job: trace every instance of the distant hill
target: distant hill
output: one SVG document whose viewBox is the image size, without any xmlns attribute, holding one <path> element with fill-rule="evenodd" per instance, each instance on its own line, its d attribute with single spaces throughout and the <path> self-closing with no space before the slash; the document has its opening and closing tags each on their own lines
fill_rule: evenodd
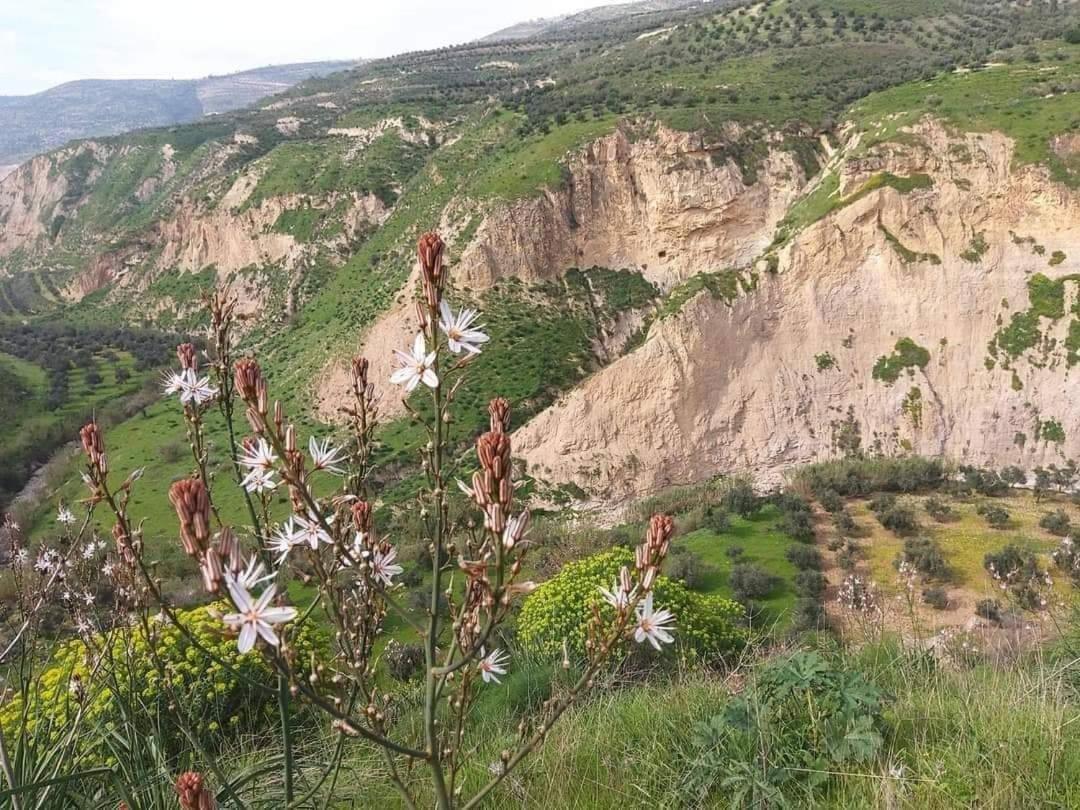
<svg viewBox="0 0 1080 810">
<path fill-rule="evenodd" d="M 609 4 L 551 18 L 538 18 L 513 25 L 495 32 L 479 41 L 503 41 L 542 38 L 563 33 L 568 29 L 578 29 L 592 25 L 616 22 L 649 15 L 669 14 L 675 11 L 710 5 L 715 0 L 639 0 L 635 2 Z"/>
<path fill-rule="evenodd" d="M 0 166 L 18 163 L 33 155 L 56 147 L 76 138 L 113 135 L 139 128 L 191 122 L 206 114 L 227 112 L 252 104 L 265 97 L 282 91 L 306 79 L 354 67 L 356 61 L 326 61 L 263 67 L 237 73 L 191 80 L 83 80 L 66 83 L 33 95 L 0 97 Z"/>
</svg>

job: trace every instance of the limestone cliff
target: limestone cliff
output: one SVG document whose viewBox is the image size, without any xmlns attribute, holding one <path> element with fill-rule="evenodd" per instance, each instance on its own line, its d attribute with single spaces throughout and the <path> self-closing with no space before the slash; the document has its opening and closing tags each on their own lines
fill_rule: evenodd
<svg viewBox="0 0 1080 810">
<path fill-rule="evenodd" d="M 516 433 L 515 447 L 533 475 L 554 482 L 572 481 L 600 496 L 617 498 L 732 471 L 749 471 L 762 483 L 776 483 L 792 465 L 834 455 L 857 434 L 863 444 L 983 463 L 1017 463 L 1028 468 L 1080 453 L 1080 426 L 1076 418 L 1077 372 L 1070 370 L 1068 335 L 1079 284 L 1069 276 L 1080 270 L 1080 195 L 1051 181 L 1042 168 L 1014 166 L 1012 143 L 997 134 L 956 135 L 927 120 L 900 143 L 881 144 L 841 161 L 834 210 L 797 234 L 778 253 L 777 273 L 759 272 L 756 289 L 729 304 L 702 291 L 673 316 L 657 320 L 641 348 L 609 365 Z M 1053 317 L 1033 316 L 1038 334 L 1016 341 L 1008 331 L 1016 319 L 1030 330 L 1029 284 L 1040 282 L 1039 273 L 1062 283 L 1048 286 L 1062 298 Z M 917 347 L 914 363 L 896 349 L 904 337 Z M 911 178 L 926 175 L 922 182 L 873 183 L 874 177 Z"/>
</svg>

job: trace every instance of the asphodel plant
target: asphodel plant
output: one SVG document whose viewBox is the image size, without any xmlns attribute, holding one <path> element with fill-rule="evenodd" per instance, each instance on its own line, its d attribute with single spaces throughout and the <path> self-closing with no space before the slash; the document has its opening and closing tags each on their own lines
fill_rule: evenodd
<svg viewBox="0 0 1080 810">
<path fill-rule="evenodd" d="M 297 785 L 291 706 L 299 701 L 324 713 L 344 742 L 354 737 L 380 748 L 389 778 L 409 808 L 432 803 L 441 810 L 476 807 L 543 741 L 563 713 L 582 697 L 627 639 L 659 646 L 672 640 L 673 616 L 653 606 L 652 587 L 673 535 L 671 518 L 654 516 L 630 566 L 603 595 L 611 610 L 595 608 L 587 621 L 586 654 L 570 684 L 510 733 L 517 743 L 501 753 L 486 782 L 466 796 L 460 773 L 480 741 L 470 738 L 470 711 L 480 691 L 514 667 L 512 654 L 498 646 L 499 631 L 517 601 L 536 586 L 525 578 L 529 513 L 519 500 L 512 456 L 512 407 L 504 398 L 490 401 L 488 429 L 475 439 L 475 470 L 469 481 L 450 479 L 466 449 L 449 438 L 456 393 L 489 340 L 476 311 L 451 307 L 444 243 L 436 233 L 426 233 L 418 240 L 419 290 L 415 310 L 418 329 L 410 345 L 395 353 L 397 366 L 387 383 L 401 388 L 410 417 L 423 425 L 427 440 L 418 448 L 424 481 L 411 506 L 419 517 L 430 566 L 425 610 L 407 609 L 400 601 L 398 542 L 408 539 L 383 536 L 376 525 L 372 465 L 380 396 L 366 358 L 353 359 L 346 407 L 347 441 L 309 436 L 306 445 L 254 356 L 234 357 L 234 300 L 221 291 L 210 298 L 211 326 L 205 376 L 192 344 L 178 346 L 179 371 L 166 375 L 165 390 L 181 399 L 194 463 L 191 475 L 172 484 L 168 496 L 177 516 L 179 545 L 198 564 L 206 592 L 231 603 L 221 614 L 222 633 L 234 634 L 240 654 L 263 655 L 277 672 L 283 759 L 284 807 L 310 799 Z M 178 622 L 150 567 L 144 563 L 140 525 L 127 514 L 133 478 L 112 491 L 103 433 L 92 423 L 82 431 L 91 504 L 106 503 L 115 519 L 116 569 L 133 604 L 153 604 Z M 379 686 L 384 621 L 395 613 L 423 646 L 423 694 L 419 726 L 402 722 L 401 698 Z M 246 501 L 245 522 L 230 524 L 218 511 L 205 421 L 215 408 L 227 426 L 233 479 Z M 310 621 L 327 621 L 333 628 L 332 652 L 300 674 L 291 640 L 299 626 Z M 315 596 L 303 606 L 284 603 L 290 581 L 315 584 Z M 451 519 L 450 489 L 463 491 L 473 514 Z M 195 777 L 188 775 L 179 795 L 194 795 Z M 282 489 L 288 493 L 288 515 L 276 508 Z M 241 410 L 246 418 L 246 432 L 232 417 Z"/>
</svg>

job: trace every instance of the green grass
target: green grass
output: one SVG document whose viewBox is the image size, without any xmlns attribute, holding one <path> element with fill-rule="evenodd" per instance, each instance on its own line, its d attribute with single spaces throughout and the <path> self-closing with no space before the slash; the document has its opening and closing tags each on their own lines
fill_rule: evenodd
<svg viewBox="0 0 1080 810">
<path fill-rule="evenodd" d="M 1044 566 L 1049 565 L 1049 554 L 1061 541 L 1037 525 L 1043 514 L 1061 508 L 1065 509 L 1075 521 L 1080 521 L 1080 509 L 1060 497 L 1037 505 L 1032 495 L 1026 492 L 1015 492 L 1006 497 L 985 499 L 989 504 L 1001 506 L 1010 513 L 1010 527 L 1000 530 L 990 528 L 983 517 L 976 513 L 977 501 L 949 501 L 957 513 L 956 521 L 937 523 L 922 510 L 923 496 L 912 496 L 921 526 L 919 534 L 937 541 L 951 570 L 949 584 L 989 597 L 998 596 L 1000 592 L 983 567 L 983 559 L 986 553 L 999 550 L 1010 542 L 1016 542 L 1037 552 Z M 868 537 L 860 541 L 873 579 L 886 593 L 897 593 L 899 589 L 894 561 L 903 548 L 903 539 L 884 529 L 862 501 L 850 505 L 852 514 L 863 529 L 869 532 Z M 1065 596 L 1069 593 L 1069 585 L 1059 581 L 1058 587 Z"/>
<path fill-rule="evenodd" d="M 562 185 L 564 178 L 563 165 L 565 158 L 570 151 L 613 131 L 617 120 L 614 115 L 582 122 L 570 122 L 542 135 L 520 138 L 516 136 L 507 140 L 497 154 L 469 185 L 467 194 L 482 199 L 512 200 L 533 195 L 543 188 L 556 188 Z"/>
<path fill-rule="evenodd" d="M 664 300 L 659 312 L 659 317 L 664 318 L 678 314 L 687 303 L 702 291 L 708 291 L 712 298 L 730 304 L 743 292 L 751 290 L 756 286 L 756 280 L 753 275 L 737 270 L 730 269 L 714 272 L 703 272 L 696 274 L 673 289 Z"/>
<path fill-rule="evenodd" d="M 787 549 L 797 543 L 778 529 L 779 512 L 770 505 L 750 520 L 732 516 L 730 529 L 719 535 L 707 529 L 698 529 L 674 540 L 674 549 L 683 548 L 700 558 L 705 567 L 695 590 L 733 599 L 728 580 L 733 565 L 739 563 L 752 563 L 779 577 L 781 582 L 759 603 L 766 608 L 765 623 L 772 629 L 781 630 L 789 626 L 796 597 L 791 581 L 798 570 L 784 557 Z M 733 547 L 741 547 L 745 552 L 735 561 L 724 552 Z"/>
<path fill-rule="evenodd" d="M 244 207 L 256 206 L 270 197 L 294 194 L 326 194 L 332 192 L 372 193 L 389 206 L 397 199 L 400 186 L 409 180 L 424 164 L 427 150 L 401 138 L 397 132 L 388 132 L 378 137 L 355 155 L 349 155 L 354 146 L 348 138 L 336 137 L 319 140 L 281 143 L 265 157 L 263 173 Z"/>
<path fill-rule="evenodd" d="M 1080 77 L 1080 47 L 1058 41 L 1045 44 L 1040 50 L 1045 60 L 1034 64 L 1020 61 L 965 73 L 944 74 L 929 81 L 908 83 L 869 96 L 854 106 L 851 116 L 868 134 L 860 146 L 865 149 L 876 143 L 894 139 L 903 127 L 909 126 L 926 114 L 940 117 L 962 131 L 987 132 L 997 130 L 1012 138 L 1016 144 L 1015 159 L 1019 164 L 1045 164 L 1055 179 L 1074 187 L 1080 185 L 1080 166 L 1077 156 L 1060 156 L 1051 149 L 1051 139 L 1072 129 L 1077 113 L 1076 91 L 1052 92 L 1051 84 L 1066 85 Z M 1066 57 L 1062 61 L 1052 58 L 1052 54 L 1059 51 Z"/>
<path fill-rule="evenodd" d="M 836 172 L 830 171 L 824 175 L 811 192 L 795 203 L 778 226 L 774 246 L 782 244 L 802 229 L 882 188 L 891 188 L 902 194 L 932 187 L 932 180 L 928 175 L 919 173 L 908 176 L 899 176 L 886 171 L 872 175 L 857 189 L 846 197 L 839 194 L 839 177 Z M 911 254 L 920 257 L 929 257 L 933 254 Z"/>
</svg>

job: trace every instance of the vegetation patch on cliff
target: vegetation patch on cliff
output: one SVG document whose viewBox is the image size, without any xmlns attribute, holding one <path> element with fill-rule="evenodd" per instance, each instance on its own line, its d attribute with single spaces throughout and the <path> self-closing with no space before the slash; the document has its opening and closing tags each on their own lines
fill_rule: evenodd
<svg viewBox="0 0 1080 810">
<path fill-rule="evenodd" d="M 924 369 L 929 362 L 930 358 L 930 352 L 916 343 L 910 337 L 905 337 L 898 340 L 892 354 L 880 356 L 873 368 L 872 373 L 873 378 L 890 385 L 898 380 L 902 372 L 906 370 L 913 374 L 915 368 Z"/>
</svg>

